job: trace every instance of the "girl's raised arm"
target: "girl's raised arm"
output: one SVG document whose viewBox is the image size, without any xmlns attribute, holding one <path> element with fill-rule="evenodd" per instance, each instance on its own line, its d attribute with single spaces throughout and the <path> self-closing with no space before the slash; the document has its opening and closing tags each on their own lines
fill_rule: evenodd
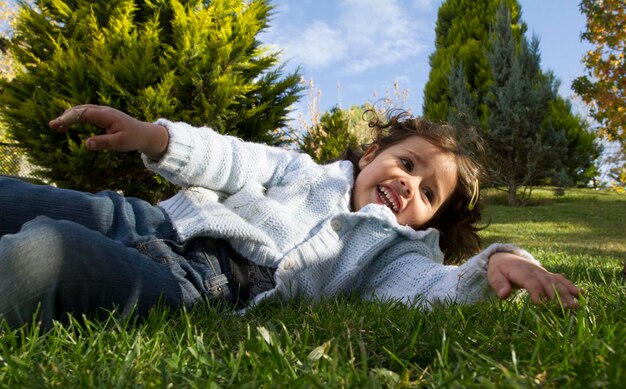
<svg viewBox="0 0 626 389">
<path fill-rule="evenodd" d="M 91 124 L 104 129 L 106 134 L 92 136 L 86 140 L 86 147 L 90 150 L 112 150 L 125 152 L 138 150 L 153 160 L 159 160 L 167 150 L 169 139 L 168 131 L 163 126 L 138 120 L 116 109 L 107 106 L 89 105 L 79 105 L 66 110 L 61 116 L 48 122 L 51 127 L 59 131 L 65 131 L 73 125 L 78 123 Z"/>
<path fill-rule="evenodd" d="M 79 105 L 66 110 L 61 116 L 48 122 L 50 126 L 59 131 L 65 131 L 74 124 L 92 124 L 105 130 L 104 134 L 90 137 L 86 141 L 86 147 L 90 150 L 140 151 L 145 157 L 144 162 L 148 168 L 175 184 L 182 186 L 198 186 L 228 193 L 234 193 L 250 182 L 257 182 L 269 188 L 281 180 L 289 165 L 295 160 L 301 160 L 297 153 L 262 144 L 243 142 L 236 138 L 220 134 L 208 127 L 197 128 L 185 123 L 160 119 L 153 123 L 141 121 L 111 107 L 94 105 Z"/>
</svg>

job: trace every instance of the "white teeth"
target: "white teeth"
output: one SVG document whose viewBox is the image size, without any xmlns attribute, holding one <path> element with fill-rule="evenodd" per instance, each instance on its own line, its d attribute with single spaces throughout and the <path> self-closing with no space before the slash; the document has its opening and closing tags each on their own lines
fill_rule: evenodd
<svg viewBox="0 0 626 389">
<path fill-rule="evenodd" d="M 384 187 L 378 186 L 378 190 L 381 195 L 384 195 L 382 196 L 381 196 L 386 206 L 390 208 L 393 212 L 397 213 L 399 211 L 399 207 L 398 206 L 395 202 L 390 199 L 392 199 L 392 195 L 388 192 L 388 189 Z"/>
</svg>

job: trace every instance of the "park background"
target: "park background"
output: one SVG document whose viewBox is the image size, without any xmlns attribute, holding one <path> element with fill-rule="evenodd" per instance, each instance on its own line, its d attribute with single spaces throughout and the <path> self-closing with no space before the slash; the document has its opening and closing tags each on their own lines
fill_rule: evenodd
<svg viewBox="0 0 626 389">
<path fill-rule="evenodd" d="M 505 301 L 491 301 L 467 307 L 455 306 L 423 310 L 390 303 L 369 303 L 349 297 L 314 303 L 269 303 L 242 317 L 225 315 L 208 306 L 181 313 L 156 310 L 145 323 L 136 323 L 112 315 L 106 322 L 76 321 L 43 334 L 36 326 L 0 330 L 0 384 L 8 387 L 161 386 L 311 387 L 416 387 L 621 387 L 626 378 L 625 290 L 622 270 L 626 254 L 624 243 L 626 199 L 619 189 L 585 188 L 587 181 L 555 186 L 548 175 L 530 183 L 533 195 L 512 204 L 496 185 L 482 192 L 490 225 L 482 234 L 485 243 L 504 240 L 518 243 L 538 257 L 549 270 L 564 273 L 586 290 L 577 311 L 566 311 L 557 303 L 534 307 L 523 292 Z M 138 155 L 119 156 L 85 152 L 81 141 L 96 129 L 76 129 L 75 135 L 58 137 L 47 128 L 47 120 L 75 103 L 109 103 L 148 120 L 156 115 L 179 114 L 227 132 L 252 128 L 263 129 L 258 134 L 243 132 L 235 135 L 291 147 L 343 146 L 349 141 L 344 123 L 353 124 L 364 104 L 387 94 L 420 114 L 422 103 L 405 100 L 404 87 L 411 100 L 424 94 L 416 77 L 425 77 L 432 70 L 424 61 L 433 51 L 435 15 L 441 6 L 498 3 L 451 0 L 440 2 L 408 1 L 379 4 L 345 1 L 324 3 L 308 2 L 278 2 L 262 42 L 286 50 L 277 58 L 240 50 L 241 57 L 263 57 L 270 65 L 288 64 L 275 78 L 263 79 L 258 72 L 240 84 L 229 78 L 231 67 L 212 67 L 229 63 L 229 29 L 249 39 L 257 33 L 238 29 L 237 16 L 243 18 L 242 4 L 266 3 L 217 0 L 208 3 L 222 7 L 220 21 L 209 26 L 211 39 L 168 52 L 177 43 L 145 40 L 138 56 L 135 29 L 144 28 L 142 15 L 132 23 L 134 12 L 108 12 L 131 1 L 39 1 L 64 22 L 48 23 L 34 12 L 21 33 L 35 53 L 16 45 L 28 70 L 13 81 L 2 80 L 0 95 L 8 141 L 17 142 L 23 153 L 50 169 L 44 178 L 62 186 L 91 190 L 114 185 L 128 192 L 157 193 L 165 185 L 139 172 Z M 280 39 L 305 37 L 310 23 L 298 22 L 297 6 L 314 8 L 299 8 L 307 21 L 343 39 L 350 33 L 340 29 L 342 17 L 387 21 L 381 25 L 370 23 L 384 37 L 385 28 L 393 31 L 392 37 L 402 37 L 405 30 L 418 32 L 416 63 L 401 67 L 416 73 L 406 78 L 398 71 L 375 68 L 390 78 L 361 73 L 368 80 L 382 80 L 352 97 L 351 87 L 361 83 L 331 72 L 350 66 L 328 60 L 324 68 L 308 57 L 303 64 L 285 42 L 305 47 L 307 41 Z M 577 129 L 594 133 L 600 126 L 568 88 L 569 79 L 585 74 L 567 74 L 554 64 L 555 75 L 562 80 L 559 94 L 563 100 L 571 99 L 572 110 L 565 113 Z M 115 43 L 110 47 L 80 29 L 90 6 L 94 7 L 103 26 L 115 25 L 117 29 L 100 29 L 98 33 Z M 182 13 L 182 38 L 201 32 L 201 7 Z M 544 59 L 557 55 L 570 45 L 546 47 L 549 33 L 540 33 L 541 71 L 551 68 Z M 322 126 L 311 125 L 307 96 L 318 96 L 316 88 L 306 90 L 309 80 L 324 91 L 316 114 Z M 339 41 L 325 47 L 342 60 L 359 59 Z M 165 52 L 189 66 L 149 65 Z M 522 7 L 521 20 L 527 22 L 537 1 L 507 2 Z M 396 5 L 425 14 L 395 13 L 391 21 L 383 16 Z M 72 25 L 81 33 L 61 37 L 64 26 Z M 288 96 L 277 104 L 263 104 L 266 97 Z M 282 120 L 300 112 L 305 116 L 304 122 Z M 211 53 L 211 62 L 196 54 L 195 48 Z M 408 27 L 394 31 L 394 21 L 405 23 L 408 18 Z M 175 1 L 137 2 L 165 6 Z M 358 39 L 347 42 L 359 55 Z M 527 38 L 541 28 L 528 25 Z M 550 18 L 561 14 L 559 8 L 543 16 Z M 120 174 L 135 162 L 137 171 Z M 351 9 L 361 10 L 359 15 L 341 13 Z M 307 144 L 306 133 L 319 137 Z M 194 78 L 195 73 L 210 75 L 203 79 Z M 410 21 L 421 21 L 414 31 Z M 570 65 L 580 66 L 579 60 L 569 60 Z M 248 95 L 250 84 L 259 89 Z M 155 84 L 141 84 L 151 77 Z M 604 1 L 607 6 L 624 2 Z M 468 15 L 459 11 L 458 21 Z"/>
<path fill-rule="evenodd" d="M 349 1 L 315 0 L 279 0 L 274 2 L 275 10 L 270 27 L 259 37 L 263 42 L 282 50 L 281 60 L 288 62 L 288 69 L 301 66 L 304 80 L 313 80 L 316 87 L 322 90 L 323 96 L 320 100 L 320 110 L 325 111 L 336 105 L 346 107 L 363 104 L 367 100 L 373 101 L 392 90 L 396 81 L 402 89 L 408 89 L 410 96 L 404 107 L 419 115 L 422 111 L 423 94 L 430 68 L 428 58 L 435 50 L 435 28 L 440 0 L 390 0 L 382 2 L 374 0 Z M 540 41 L 542 67 L 553 70 L 562 81 L 559 91 L 563 96 L 575 100 L 575 108 L 582 113 L 587 113 L 586 108 L 571 89 L 572 81 L 584 73 L 583 55 L 593 47 L 580 37 L 585 28 L 586 20 L 577 1 L 569 0 L 540 1 L 536 0 L 520 0 L 522 18 L 528 26 L 528 33 L 537 35 Z M 298 106 L 298 112 L 306 111 L 306 106 Z"/>
<path fill-rule="evenodd" d="M 459 50 L 458 42 L 446 43 L 458 46 L 440 48 L 435 46 L 438 14 L 445 2 L 426 0 L 376 2 L 346 0 L 336 2 L 274 1 L 265 26 L 258 31 L 258 44 L 277 53 L 271 60 L 287 77 L 281 81 L 288 97 L 281 104 L 290 103 L 288 108 L 280 107 L 271 116 L 281 117 L 280 111 L 285 109 L 285 118 L 266 124 L 284 132 L 285 140 L 323 163 L 337 156 L 338 150 L 367 140 L 367 130 L 363 128 L 361 108 L 387 100 L 387 106 L 392 105 L 433 120 L 454 120 L 440 112 L 450 109 L 450 96 L 432 99 L 433 95 L 451 94 L 440 75 L 451 72 L 436 54 L 444 50 Z M 561 111 L 540 123 L 518 123 L 528 128 L 500 143 L 514 144 L 525 138 L 553 146 L 533 156 L 522 156 L 521 163 L 536 165 L 535 172 L 515 173 L 505 174 L 487 185 L 508 185 L 512 204 L 517 201 L 516 192 L 541 183 L 563 187 L 584 185 L 623 188 L 622 179 L 626 179 L 621 144 L 596 135 L 598 129 L 615 128 L 620 138 L 621 124 L 609 126 L 591 112 L 594 102 L 588 98 L 586 105 L 572 86 L 578 78 L 592 74 L 595 69 L 585 68 L 584 62 L 595 48 L 589 38 L 585 39 L 586 18 L 582 5 L 572 1 L 556 0 L 544 4 L 534 1 L 511 2 L 515 9 L 514 22 L 524 26 L 523 39 L 528 43 L 537 38 L 537 64 L 543 76 L 555 76 L 551 85 L 560 99 Z M 41 119 L 36 123 L 24 118 L 28 104 L 22 101 L 25 94 L 33 93 L 32 84 L 25 90 L 14 90 L 6 85 L 4 95 L 12 95 L 13 102 L 5 105 L 4 125 L 0 127 L 0 141 L 4 150 L 3 173 L 39 176 L 62 185 L 91 191 L 107 188 L 122 190 L 121 184 L 132 184 L 131 180 L 106 179 L 105 172 L 93 173 L 95 162 L 79 154 L 81 149 L 57 137 L 44 149 L 34 144 L 43 139 L 52 139 Z M 18 38 L 14 37 L 17 1 L 0 1 L 3 18 L 0 28 L 3 43 L 0 64 L 7 79 L 13 77 L 15 69 L 48 61 L 40 56 L 29 64 L 15 65 L 7 43 Z M 240 130 L 244 125 L 215 117 L 224 115 L 216 108 L 196 115 L 205 118 L 197 124 L 211 125 L 222 131 L 228 130 L 245 139 L 275 143 L 276 139 L 265 128 Z M 481 121 L 482 135 L 497 131 L 487 120 L 487 93 L 496 93 L 486 89 L 490 77 L 472 80 L 478 69 L 465 70 L 466 79 L 479 113 L 474 121 Z M 49 105 L 49 111 L 85 101 L 105 103 L 115 101 L 115 96 L 97 97 L 94 92 L 76 93 L 77 85 L 56 99 L 34 98 L 32 103 Z M 82 181 L 71 177 L 72 173 L 58 174 L 64 167 L 77 165 L 74 160 L 79 160 L 102 184 Z M 341 121 L 349 122 L 349 134 L 320 121 L 326 112 L 333 121 L 334 110 L 340 110 Z M 130 88 L 141 89 L 164 80 L 163 75 L 145 74 L 142 81 Z M 161 110 L 152 107 L 140 112 L 139 117 L 173 115 L 167 109 Z M 55 82 L 64 82 L 57 90 L 69 89 L 62 76 L 50 82 L 41 77 L 36 80 L 51 89 Z M 461 31 L 474 35 L 487 48 L 490 38 L 485 31 L 470 31 Z M 7 140 L 22 150 L 31 149 L 20 158 L 13 158 Z M 126 188 L 128 194 L 149 196 L 156 188 L 143 189 Z M 547 151 L 561 159 L 549 165 L 540 160 Z M 118 64 L 103 74 L 90 74 L 88 78 L 108 78 Z M 461 58 L 474 68 L 477 60 L 466 53 Z M 297 90 L 288 76 L 299 77 L 301 89 Z M 165 197 L 171 190 L 151 196 L 156 200 Z M 68 2 L 71 9 L 90 2 Z M 92 61 L 88 66 L 102 66 L 102 58 Z M 109 157 L 109 163 L 120 167 L 117 157 Z M 561 121 L 548 130 L 545 121 Z M 75 147 L 52 156 L 59 147 Z M 447 53 L 443 61 L 459 62 Z M 39 40 L 36 32 L 30 39 L 26 33 L 22 39 Z M 479 71 L 490 72 L 482 62 L 478 67 Z M 559 139 L 558 131 L 566 131 L 566 139 Z M 113 75 L 114 82 L 120 82 L 125 76 Z M 476 15 L 455 15 L 460 20 Z M 74 64 L 75 71 L 82 72 L 81 65 Z M 47 1 L 37 5 L 47 10 Z M 567 120 L 581 123 L 565 125 Z M 229 92 L 233 101 L 237 92 Z M 502 145 L 487 147 L 493 151 Z M 75 56 L 82 50 L 76 45 Z M 82 80 L 90 84 L 103 82 Z M 609 111 L 601 106 L 597 112 Z M 137 69 L 140 74 L 151 70 Z M 165 94 L 154 98 L 167 99 Z M 518 155 L 529 154 L 523 149 Z M 465 50 L 477 50 L 466 45 Z M 222 107 L 229 109 L 228 101 Z"/>
</svg>

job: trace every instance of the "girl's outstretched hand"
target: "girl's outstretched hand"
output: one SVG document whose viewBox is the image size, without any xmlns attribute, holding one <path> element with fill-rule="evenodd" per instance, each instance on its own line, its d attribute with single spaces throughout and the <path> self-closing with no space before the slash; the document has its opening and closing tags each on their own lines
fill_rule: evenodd
<svg viewBox="0 0 626 389">
<path fill-rule="evenodd" d="M 93 136 L 86 140 L 86 147 L 90 150 L 112 150 L 124 152 L 138 150 L 154 160 L 159 160 L 168 148 L 169 136 L 166 128 L 155 124 L 141 121 L 111 107 L 94 105 L 79 105 L 66 110 L 61 116 L 48 122 L 51 127 L 59 131 L 65 131 L 71 126 L 78 123 L 83 124 L 92 124 L 105 130 L 105 134 Z"/>
<path fill-rule="evenodd" d="M 511 253 L 499 252 L 490 256 L 487 276 L 489 283 L 498 296 L 503 299 L 508 297 L 515 286 L 526 289 L 530 295 L 533 302 L 537 304 L 544 302 L 546 299 L 553 300 L 557 299 L 557 294 L 563 306 L 569 308 L 578 308 L 576 298 L 580 296 L 583 291 L 562 275 L 550 272 L 532 261 Z"/>
</svg>

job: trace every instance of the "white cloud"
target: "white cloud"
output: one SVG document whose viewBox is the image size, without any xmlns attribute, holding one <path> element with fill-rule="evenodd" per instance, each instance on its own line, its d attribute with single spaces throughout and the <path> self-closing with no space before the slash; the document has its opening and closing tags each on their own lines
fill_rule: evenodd
<svg viewBox="0 0 626 389">
<path fill-rule="evenodd" d="M 419 9 L 425 10 L 429 10 L 433 8 L 434 4 L 433 5 L 433 0 L 413 0 L 412 2 L 415 7 Z"/>
<path fill-rule="evenodd" d="M 342 41 L 341 32 L 332 28 L 324 22 L 315 21 L 293 40 L 289 41 L 286 45 L 285 49 L 289 56 L 295 57 L 297 61 L 314 68 L 322 68 L 330 65 L 344 58 L 346 54 L 346 43 Z"/>
<path fill-rule="evenodd" d="M 346 64 L 346 72 L 354 74 L 407 59 L 415 56 L 426 46 L 420 42 L 420 38 L 423 34 L 418 27 L 420 23 L 411 17 L 410 10 L 400 6 L 398 1 L 390 0 L 383 2 L 376 0 L 343 0 L 340 4 L 340 14 L 338 22 L 344 38 L 350 48 L 348 56 L 352 59 Z"/>
<path fill-rule="evenodd" d="M 273 31 L 269 34 L 277 46 L 283 48 L 285 57 L 311 70 L 338 69 L 345 75 L 352 75 L 414 58 L 422 52 L 426 46 L 426 40 L 432 39 L 425 33 L 433 27 L 415 18 L 416 10 L 410 5 L 400 6 L 409 2 L 398 0 L 342 0 L 337 3 L 336 17 L 331 13 L 322 21 L 313 19 L 293 20 L 282 19 L 280 24 L 273 23 Z M 412 0 L 422 7 L 428 6 L 432 0 Z M 293 24 L 285 27 L 285 22 Z M 320 4 L 316 7 L 324 7 Z"/>
</svg>

